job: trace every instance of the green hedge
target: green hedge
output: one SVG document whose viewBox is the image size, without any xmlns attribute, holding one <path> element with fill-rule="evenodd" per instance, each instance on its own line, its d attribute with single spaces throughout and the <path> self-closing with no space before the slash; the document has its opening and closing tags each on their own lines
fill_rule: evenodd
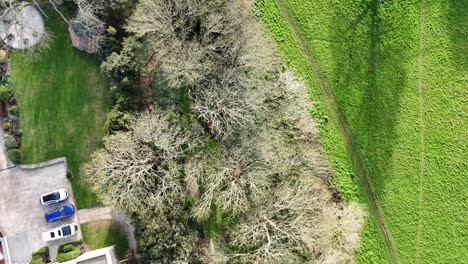
<svg viewBox="0 0 468 264">
<path fill-rule="evenodd" d="M 19 149 L 12 149 L 8 151 L 7 155 L 10 160 L 15 164 L 21 164 L 22 158 L 22 157 L 21 153 Z"/>
<path fill-rule="evenodd" d="M 79 248 L 75 248 L 71 251 L 70 251 L 63 253 L 63 252 L 58 254 L 56 260 L 56 261 L 60 263 L 75 259 L 76 258 L 82 254 L 81 250 Z"/>
<path fill-rule="evenodd" d="M 42 258 L 37 258 L 35 259 L 31 259 L 29 263 L 30 264 L 43 264 L 44 262 Z"/>
<path fill-rule="evenodd" d="M 71 244 L 66 244 L 68 245 L 64 245 L 62 249 L 62 252 L 65 253 L 75 250 L 75 247 Z"/>
<path fill-rule="evenodd" d="M 41 248 L 35 252 L 32 253 L 31 259 L 29 262 L 29 264 L 40 264 L 44 263 L 44 260 L 49 258 L 49 248 L 46 246 Z"/>
</svg>

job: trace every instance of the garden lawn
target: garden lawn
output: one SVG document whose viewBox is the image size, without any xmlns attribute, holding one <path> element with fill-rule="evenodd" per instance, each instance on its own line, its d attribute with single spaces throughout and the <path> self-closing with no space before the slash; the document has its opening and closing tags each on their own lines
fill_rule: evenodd
<svg viewBox="0 0 468 264">
<path fill-rule="evenodd" d="M 296 23 L 309 51 L 314 55 L 320 70 L 331 89 L 340 111 L 344 115 L 373 186 L 378 201 L 382 207 L 389 227 L 395 241 L 401 263 L 468 263 L 467 237 L 468 233 L 468 211 L 464 186 L 468 186 L 468 162 L 466 158 L 468 133 L 468 17 L 466 13 L 468 2 L 461 0 L 444 1 L 440 0 L 426 1 L 421 9 L 421 1 L 408 0 L 394 1 L 283 0 Z M 272 34 L 284 59 L 309 85 L 313 101 L 321 102 L 319 90 L 308 66 L 274 0 L 256 0 L 256 11 Z M 321 130 L 322 140 L 337 175 L 338 185 L 348 199 L 355 199 L 350 190 L 351 183 L 339 164 L 350 163 L 340 153 L 340 140 L 329 121 Z M 363 232 L 363 245 L 357 255 L 359 263 L 385 263 L 382 245 L 373 226 L 372 219 Z"/>
<path fill-rule="evenodd" d="M 28 61 L 21 51 L 16 50 L 12 52 L 10 77 L 15 89 L 20 108 L 21 122 L 23 133 L 22 145 L 23 163 L 35 163 L 66 156 L 69 168 L 75 173 L 72 185 L 78 209 L 96 205 L 97 201 L 95 196 L 80 179 L 82 165 L 87 161 L 103 134 L 102 128 L 108 107 L 107 98 L 108 80 L 101 75 L 98 61 L 94 58 L 73 48 L 70 41 L 66 24 L 53 12 L 49 12 L 48 17 L 45 21 L 46 27 L 55 35 L 50 49 L 42 53 L 39 60 L 35 62 Z"/>
<path fill-rule="evenodd" d="M 83 224 L 82 223 L 81 228 L 84 242 L 92 249 L 98 249 L 114 245 L 116 246 L 116 250 L 120 258 L 124 258 L 128 250 L 128 242 L 125 233 L 122 228 L 118 225 L 114 224 L 109 220 L 100 220 L 100 221 Z"/>
</svg>

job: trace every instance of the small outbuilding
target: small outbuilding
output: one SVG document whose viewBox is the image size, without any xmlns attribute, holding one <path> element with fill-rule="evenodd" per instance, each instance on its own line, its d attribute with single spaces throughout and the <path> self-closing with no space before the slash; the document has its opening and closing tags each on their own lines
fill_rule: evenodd
<svg viewBox="0 0 468 264">
<path fill-rule="evenodd" d="M 97 18 L 94 15 L 79 11 L 75 19 L 71 21 L 69 27 L 69 31 L 73 47 L 86 52 L 92 54 L 97 52 L 103 37 L 102 36 L 105 31 L 104 23 L 103 23 Z"/>
</svg>

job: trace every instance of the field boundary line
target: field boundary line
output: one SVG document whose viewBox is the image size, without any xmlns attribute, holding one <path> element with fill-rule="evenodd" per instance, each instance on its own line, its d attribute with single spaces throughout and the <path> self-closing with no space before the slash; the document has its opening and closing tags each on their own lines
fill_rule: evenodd
<svg viewBox="0 0 468 264">
<path fill-rule="evenodd" d="M 424 178 L 426 171 L 426 151 L 425 140 L 426 136 L 425 133 L 424 110 L 424 102 L 423 71 L 423 62 L 424 34 L 425 4 L 425 0 L 421 0 L 420 7 L 420 19 L 419 42 L 418 72 L 418 87 L 419 107 L 420 131 L 421 153 L 419 175 L 418 179 L 419 183 L 419 193 L 418 200 L 419 204 L 418 215 L 418 225 L 416 241 L 416 247 L 415 262 L 416 264 L 420 263 L 420 258 L 421 240 L 423 224 L 423 214 L 424 192 L 423 190 Z"/>
<path fill-rule="evenodd" d="M 275 0 L 279 8 L 280 12 L 284 17 L 294 37 L 312 69 L 322 94 L 328 107 L 336 118 L 340 130 L 345 139 L 349 151 L 357 174 L 361 180 L 361 183 L 368 198 L 371 211 L 375 216 L 382 234 L 384 243 L 389 255 L 391 263 L 400 263 L 396 246 L 396 244 L 386 223 L 383 211 L 377 201 L 369 178 L 367 174 L 361 157 L 354 142 L 344 117 L 339 110 L 337 104 L 325 79 L 319 69 L 318 64 L 313 56 L 311 51 L 308 49 L 297 25 L 294 19 L 289 12 L 283 0 Z"/>
</svg>

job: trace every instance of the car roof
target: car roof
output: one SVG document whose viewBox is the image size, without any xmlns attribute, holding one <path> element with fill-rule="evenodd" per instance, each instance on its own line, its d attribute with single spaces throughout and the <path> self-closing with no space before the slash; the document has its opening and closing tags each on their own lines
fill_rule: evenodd
<svg viewBox="0 0 468 264">
<path fill-rule="evenodd" d="M 63 206 L 64 210 L 66 214 L 66 215 L 70 215 L 74 213 L 75 211 L 75 209 L 73 205 L 71 204 L 67 204 Z"/>
<path fill-rule="evenodd" d="M 61 229 L 63 233 L 63 236 L 66 236 L 71 235 L 72 231 L 71 225 L 65 225 L 67 226 L 63 226 Z"/>
<path fill-rule="evenodd" d="M 59 208 L 55 209 L 49 212 L 47 212 L 45 216 L 46 220 L 48 220 L 60 217 L 61 216 Z"/>
<path fill-rule="evenodd" d="M 50 193 L 43 196 L 43 200 L 46 201 L 59 199 L 60 197 L 59 193 L 55 191 L 55 192 Z"/>
</svg>

